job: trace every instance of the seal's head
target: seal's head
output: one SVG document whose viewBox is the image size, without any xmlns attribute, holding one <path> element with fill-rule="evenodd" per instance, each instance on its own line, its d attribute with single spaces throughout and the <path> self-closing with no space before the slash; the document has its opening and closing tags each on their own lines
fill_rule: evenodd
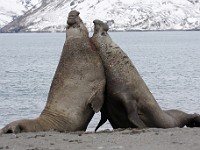
<svg viewBox="0 0 200 150">
<path fill-rule="evenodd" d="M 105 34 L 106 34 L 106 33 L 109 29 L 108 25 L 105 23 L 99 20 L 95 20 L 93 21 L 94 25 L 94 34 L 98 33 L 99 31 L 101 35 L 102 33 L 102 35 Z"/>
<path fill-rule="evenodd" d="M 88 36 L 88 31 L 84 24 L 79 15 L 81 13 L 77 12 L 79 11 L 73 10 L 69 12 L 67 21 L 68 27 L 67 25 L 66 32 L 68 34 L 66 34 L 68 38 L 75 38 L 84 36 Z"/>
<path fill-rule="evenodd" d="M 75 26 L 80 24 L 81 22 L 82 24 L 82 21 L 79 16 L 80 13 L 78 11 L 74 10 L 73 10 L 69 12 L 67 23 L 69 27 L 71 26 Z"/>
</svg>

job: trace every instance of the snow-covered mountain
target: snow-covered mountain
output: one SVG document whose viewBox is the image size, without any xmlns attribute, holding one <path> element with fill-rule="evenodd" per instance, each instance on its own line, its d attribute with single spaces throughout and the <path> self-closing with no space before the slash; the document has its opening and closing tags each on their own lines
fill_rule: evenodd
<svg viewBox="0 0 200 150">
<path fill-rule="evenodd" d="M 79 11 L 81 17 L 90 31 L 93 27 L 93 19 L 99 19 L 108 22 L 112 30 L 200 30 L 200 0 L 55 0 L 37 0 L 39 1 L 38 5 L 13 21 L 1 29 L 1 32 L 47 32 L 64 31 L 65 29 L 67 16 L 70 11 L 75 9 Z M 12 0 L 15 1 L 21 1 L 19 0 Z"/>
<path fill-rule="evenodd" d="M 1 0 L 0 5 L 0 28 L 12 21 L 12 20 L 17 18 L 19 15 L 23 15 L 23 14 L 34 6 L 42 0 Z"/>
</svg>

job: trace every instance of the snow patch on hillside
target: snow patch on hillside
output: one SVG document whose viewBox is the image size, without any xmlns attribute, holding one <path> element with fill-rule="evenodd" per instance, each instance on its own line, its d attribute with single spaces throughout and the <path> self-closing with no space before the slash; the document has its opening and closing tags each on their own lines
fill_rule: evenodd
<svg viewBox="0 0 200 150">
<path fill-rule="evenodd" d="M 14 18 L 15 20 L 18 16 L 22 15 L 31 8 L 35 5 L 40 1 L 42 0 L 2 0 L 0 4 L 0 28 L 2 27 L 13 20 Z"/>
<path fill-rule="evenodd" d="M 64 31 L 65 29 L 67 16 L 70 10 L 78 10 L 80 13 L 80 15 L 89 30 L 93 30 L 93 20 L 98 19 L 108 22 L 111 30 L 121 30 L 125 31 L 130 30 L 183 30 L 200 29 L 200 4 L 199 0 L 144 0 L 146 1 L 138 0 L 133 1 L 129 0 L 58 0 L 56 1 L 46 0 L 46 3 L 39 2 L 37 11 L 31 11 L 21 18 L 20 23 L 16 21 L 11 24 L 2 30 L 8 32 L 18 31 L 23 32 L 28 32 L 49 31 L 47 32 Z M 14 26 L 18 26 L 17 30 L 15 30 Z"/>
</svg>

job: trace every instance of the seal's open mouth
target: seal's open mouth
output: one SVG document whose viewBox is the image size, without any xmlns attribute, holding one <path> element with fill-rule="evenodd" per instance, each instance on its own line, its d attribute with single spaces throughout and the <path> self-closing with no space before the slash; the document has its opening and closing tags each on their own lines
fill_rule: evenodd
<svg viewBox="0 0 200 150">
<path fill-rule="evenodd" d="M 76 20 L 80 13 L 78 11 L 74 10 L 70 12 L 68 16 L 67 24 L 70 26 L 71 26 L 77 23 Z"/>
</svg>

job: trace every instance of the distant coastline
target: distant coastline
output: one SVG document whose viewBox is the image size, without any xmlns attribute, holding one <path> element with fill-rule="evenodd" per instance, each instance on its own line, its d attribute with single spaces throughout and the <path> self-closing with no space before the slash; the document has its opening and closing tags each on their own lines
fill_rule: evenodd
<svg viewBox="0 0 200 150">
<path fill-rule="evenodd" d="M 179 30 L 173 29 L 170 29 L 166 30 L 109 30 L 109 32 L 166 32 L 181 31 L 200 31 L 200 29 L 193 29 Z M 12 32 L 5 32 L 1 31 L 1 30 L 0 28 L 0 33 L 65 33 L 65 31 L 26 31 Z M 92 32 L 94 31 L 90 31 L 88 32 Z"/>
</svg>

